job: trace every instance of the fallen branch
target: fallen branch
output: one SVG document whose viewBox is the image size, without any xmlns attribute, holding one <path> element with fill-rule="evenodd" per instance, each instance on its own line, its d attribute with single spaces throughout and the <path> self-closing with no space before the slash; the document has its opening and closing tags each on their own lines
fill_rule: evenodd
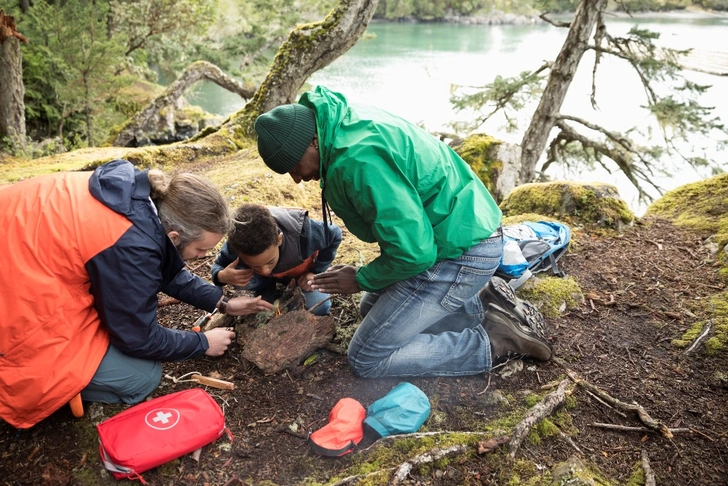
<svg viewBox="0 0 728 486">
<path fill-rule="evenodd" d="M 439 460 L 446 457 L 450 457 L 465 452 L 468 448 L 468 446 L 464 444 L 460 444 L 441 449 L 435 449 L 419 455 L 407 461 L 398 467 L 395 472 L 390 483 L 393 486 L 399 485 L 402 481 L 406 479 L 413 467 Z"/>
<path fill-rule="evenodd" d="M 699 335 L 695 339 L 692 343 L 684 352 L 684 354 L 689 354 L 693 352 L 707 339 L 710 334 L 712 330 L 714 320 L 710 319 L 705 322 Z"/>
<path fill-rule="evenodd" d="M 565 379 L 561 382 L 556 390 L 548 394 L 537 404 L 529 410 L 519 424 L 515 428 L 509 444 L 509 455 L 513 459 L 518 449 L 532 427 L 539 421 L 547 417 L 559 406 L 565 402 L 567 393 L 567 388 L 569 381 Z"/>
<path fill-rule="evenodd" d="M 660 433 L 652 428 L 642 427 L 624 426 L 620 425 L 603 423 L 596 423 L 596 422 L 589 425 L 592 427 L 614 430 L 631 432 L 650 433 Z M 687 428 L 669 428 L 667 429 L 671 434 L 680 433 L 690 433 L 694 432 L 693 429 Z"/>
<path fill-rule="evenodd" d="M 649 459 L 646 451 L 642 448 L 641 454 L 642 466 L 644 471 L 645 481 L 644 486 L 656 486 L 655 478 L 654 474 L 650 465 Z"/>
<path fill-rule="evenodd" d="M 352 484 L 358 484 L 377 476 L 383 477 L 392 473 L 391 484 L 398 484 L 410 473 L 414 466 L 417 466 L 462 453 L 467 452 L 470 446 L 466 444 L 458 444 L 441 449 L 436 448 L 410 459 L 398 466 L 383 468 L 379 470 L 359 475 L 349 476 L 338 481 L 330 486 L 346 486 Z M 415 439 L 453 434 L 476 436 L 488 436 L 488 432 L 469 432 L 438 431 L 418 433 L 393 435 L 381 438 L 368 447 L 359 451 L 360 454 L 374 447 L 384 446 L 401 438 Z M 478 454 L 489 453 L 508 441 L 509 436 L 499 436 L 494 438 L 488 438 L 484 441 L 478 443 Z M 384 481 L 376 481 L 377 485 Z"/>
<path fill-rule="evenodd" d="M 576 373 L 569 368 L 564 361 L 559 358 L 552 359 L 563 367 L 570 379 L 580 386 L 592 392 L 606 402 L 618 409 L 625 411 L 636 413 L 643 424 L 649 428 L 658 432 L 670 440 L 673 436 L 668 427 L 658 420 L 654 419 L 647 413 L 643 407 L 636 403 L 629 404 L 614 398 L 604 391 L 579 377 Z"/>
</svg>

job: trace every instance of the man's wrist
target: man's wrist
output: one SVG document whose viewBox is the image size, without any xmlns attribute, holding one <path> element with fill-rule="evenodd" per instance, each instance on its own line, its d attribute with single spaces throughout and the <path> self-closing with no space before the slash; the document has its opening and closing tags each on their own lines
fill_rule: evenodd
<svg viewBox="0 0 728 486">
<path fill-rule="evenodd" d="M 227 312 L 227 306 L 229 301 L 228 297 L 227 297 L 223 295 L 218 303 L 216 307 L 219 313 L 222 314 L 226 314 Z"/>
</svg>

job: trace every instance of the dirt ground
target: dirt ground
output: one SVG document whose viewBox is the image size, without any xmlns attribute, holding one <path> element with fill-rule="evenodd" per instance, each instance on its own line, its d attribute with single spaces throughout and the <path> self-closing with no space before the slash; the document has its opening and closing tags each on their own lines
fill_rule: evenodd
<svg viewBox="0 0 728 486">
<path fill-rule="evenodd" d="M 635 414 L 621 413 L 578 386 L 558 422 L 569 439 L 549 434 L 526 441 L 513 461 L 508 460 L 505 447 L 488 454 L 469 453 L 428 467 L 414 467 L 403 484 L 436 485 L 491 484 L 548 484 L 548 470 L 574 454 L 594 463 L 604 476 L 624 485 L 641 466 L 640 454 L 645 450 L 658 485 L 728 485 L 728 361 L 725 353 L 709 357 L 702 348 L 690 356 L 670 343 L 694 323 L 703 320 L 710 310 L 708 298 L 727 289 L 701 240 L 707 236 L 685 232 L 662 220 L 643 220 L 617 237 L 600 237 L 577 231 L 572 247 L 562 261 L 565 272 L 579 283 L 588 299 L 576 309 L 548 321 L 557 356 L 583 378 L 624 402 L 635 402 L 669 427 L 682 430 L 670 440 L 653 433 L 605 429 L 592 425 L 598 423 L 642 427 Z M 198 463 L 190 456 L 142 474 L 149 485 L 203 485 L 270 484 L 287 485 L 325 483 L 352 465 L 372 460 L 378 446 L 338 459 L 320 458 L 309 451 L 304 434 L 325 425 L 330 408 L 342 397 L 354 397 L 366 407 L 402 380 L 396 379 L 363 380 L 352 377 L 344 355 L 328 350 L 319 351 L 314 363 L 267 377 L 242 359 L 240 346 L 236 343 L 224 357 L 165 364 L 164 374 L 176 378 L 190 372 L 215 373 L 237 385 L 234 391 L 207 389 L 225 409 L 227 425 L 235 438 L 232 444 L 226 435 L 203 449 Z M 123 409 L 118 406 L 86 406 L 88 416 L 75 420 L 67 406 L 29 430 L 18 433 L 6 424 L 0 424 L 0 485 L 115 484 L 100 464 L 93 425 Z M 525 396 L 542 392 L 543 385 L 565 377 L 564 368 L 556 363 L 527 363 L 522 372 L 506 379 L 497 374 L 459 378 L 424 378 L 407 380 L 421 388 L 431 400 L 433 412 L 421 431 L 482 431 L 520 406 L 525 410 Z M 160 321 L 165 326 L 188 328 L 201 313 L 182 303 L 161 306 Z M 335 298 L 331 313 L 344 328 L 357 325 L 351 298 Z M 199 385 L 165 379 L 153 397 Z M 207 278 L 212 258 L 190 264 L 194 271 Z M 510 404 L 495 405 L 487 397 L 503 396 Z"/>
</svg>

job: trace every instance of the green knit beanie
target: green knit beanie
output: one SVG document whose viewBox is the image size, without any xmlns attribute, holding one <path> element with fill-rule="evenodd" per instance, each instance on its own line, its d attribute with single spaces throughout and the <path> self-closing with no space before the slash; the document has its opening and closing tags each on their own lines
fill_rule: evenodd
<svg viewBox="0 0 728 486">
<path fill-rule="evenodd" d="M 256 119 L 254 126 L 258 136 L 258 150 L 266 165 L 271 169 L 280 174 L 285 174 L 294 168 L 301 160 L 316 133 L 316 125 L 314 112 L 309 108 L 299 104 L 285 104 L 277 107 L 268 112 L 261 115 Z"/>
</svg>

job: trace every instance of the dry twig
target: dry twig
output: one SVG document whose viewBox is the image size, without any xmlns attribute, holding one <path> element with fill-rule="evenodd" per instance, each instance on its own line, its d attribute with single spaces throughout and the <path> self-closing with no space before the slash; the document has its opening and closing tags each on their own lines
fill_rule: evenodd
<svg viewBox="0 0 728 486">
<path fill-rule="evenodd" d="M 554 361 L 564 368 L 568 376 L 578 385 L 592 392 L 606 402 L 618 409 L 636 413 L 643 424 L 653 430 L 657 431 L 665 437 L 669 439 L 673 437 L 668 427 L 660 421 L 653 418 L 649 415 L 643 407 L 636 403 L 629 404 L 614 398 L 604 391 L 579 377 L 576 373 L 569 368 L 564 361 L 558 358 L 554 358 Z"/>
</svg>

